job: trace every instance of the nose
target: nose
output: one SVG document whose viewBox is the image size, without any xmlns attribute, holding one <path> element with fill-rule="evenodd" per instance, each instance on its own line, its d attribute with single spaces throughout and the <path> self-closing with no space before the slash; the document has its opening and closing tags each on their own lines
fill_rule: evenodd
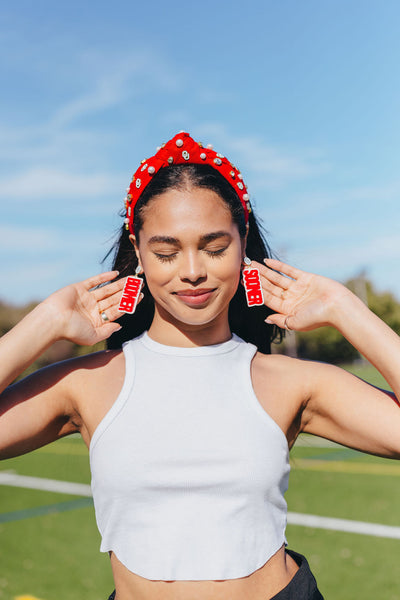
<svg viewBox="0 0 400 600">
<path fill-rule="evenodd" d="M 185 252 L 182 256 L 180 268 L 180 278 L 183 280 L 189 281 L 193 283 L 204 280 L 207 274 L 206 267 L 202 258 L 199 252 L 195 251 Z"/>
</svg>

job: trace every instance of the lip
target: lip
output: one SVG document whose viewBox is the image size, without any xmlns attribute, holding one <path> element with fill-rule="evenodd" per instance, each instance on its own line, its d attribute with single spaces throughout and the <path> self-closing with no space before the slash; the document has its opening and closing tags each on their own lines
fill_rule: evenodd
<svg viewBox="0 0 400 600">
<path fill-rule="evenodd" d="M 216 288 L 199 288 L 195 289 L 189 289 L 181 290 L 174 293 L 186 304 L 193 306 L 197 306 L 206 303 L 214 292 Z"/>
</svg>

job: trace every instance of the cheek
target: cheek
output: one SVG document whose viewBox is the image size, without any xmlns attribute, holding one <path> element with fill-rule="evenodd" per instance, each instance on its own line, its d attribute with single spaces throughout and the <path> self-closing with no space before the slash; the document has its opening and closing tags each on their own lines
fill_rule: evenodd
<svg viewBox="0 0 400 600">
<path fill-rule="evenodd" d="M 173 269 L 172 265 L 167 263 L 163 264 L 151 257 L 152 258 L 144 258 L 142 261 L 143 268 L 146 276 L 147 285 L 150 291 L 158 289 L 167 286 L 173 277 Z"/>
<path fill-rule="evenodd" d="M 225 271 L 227 279 L 232 277 L 236 280 L 238 280 L 240 276 L 241 272 L 242 264 L 242 255 L 240 249 L 235 250 L 229 257 L 225 262 L 223 269 Z"/>
<path fill-rule="evenodd" d="M 229 289 L 229 293 L 233 296 L 239 284 L 241 276 L 241 255 L 238 260 L 237 256 L 233 257 L 223 265 L 219 266 L 219 278 L 222 283 Z"/>
</svg>

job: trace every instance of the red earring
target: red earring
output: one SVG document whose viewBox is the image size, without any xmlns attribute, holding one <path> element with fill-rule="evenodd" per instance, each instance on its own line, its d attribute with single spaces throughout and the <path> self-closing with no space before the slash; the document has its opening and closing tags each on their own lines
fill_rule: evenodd
<svg viewBox="0 0 400 600">
<path fill-rule="evenodd" d="M 246 296 L 247 303 L 249 307 L 263 305 L 264 303 L 263 293 L 261 283 L 259 271 L 257 268 L 248 268 L 251 263 L 251 258 L 250 260 L 246 255 L 243 260 L 243 261 L 247 268 L 244 268 L 242 273 L 244 288 L 245 288 Z"/>
<path fill-rule="evenodd" d="M 135 276 L 128 276 L 125 284 L 123 289 L 122 296 L 118 309 L 121 313 L 122 312 L 133 314 L 136 308 L 142 287 L 143 287 L 143 279 L 137 276 L 138 274 L 142 272 L 142 268 L 138 265 L 135 270 Z"/>
</svg>

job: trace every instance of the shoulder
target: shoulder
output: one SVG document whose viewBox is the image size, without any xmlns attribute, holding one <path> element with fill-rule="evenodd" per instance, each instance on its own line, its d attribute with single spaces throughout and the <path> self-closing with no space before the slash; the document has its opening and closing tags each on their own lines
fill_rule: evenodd
<svg viewBox="0 0 400 600">
<path fill-rule="evenodd" d="M 332 385 L 336 380 L 351 376 L 337 366 L 321 362 L 304 359 L 299 359 L 277 354 L 273 355 L 267 355 L 257 352 L 252 362 L 252 376 L 253 384 L 260 390 L 274 391 L 287 399 L 291 398 L 294 403 L 298 404 L 299 410 L 306 408 L 311 400 L 326 389 L 326 385 Z"/>
<path fill-rule="evenodd" d="M 256 395 L 264 408 L 283 430 L 287 436 L 291 446 L 302 427 L 303 415 L 312 394 L 314 376 L 312 374 L 317 363 L 289 357 L 282 355 L 265 355 L 257 352 L 253 360 L 251 368 L 252 383 Z"/>
<path fill-rule="evenodd" d="M 102 385 L 106 383 L 108 379 L 116 379 L 119 375 L 124 378 L 125 366 L 122 350 L 104 350 L 54 363 L 39 370 L 26 378 L 26 382 L 35 393 L 53 389 L 58 395 L 68 401 L 72 408 L 83 394 L 89 392 L 91 388 L 101 389 Z"/>
<path fill-rule="evenodd" d="M 106 350 L 71 359 L 66 366 L 67 370 L 65 378 L 66 393 L 74 415 L 74 419 L 78 426 L 85 443 L 89 444 L 90 438 L 97 425 L 112 405 L 122 388 L 125 376 L 125 359 L 122 350 Z"/>
<path fill-rule="evenodd" d="M 11 388 L 16 388 L 28 385 L 35 391 L 42 391 L 50 389 L 54 387 L 65 392 L 69 391 L 73 393 L 74 387 L 80 383 L 84 379 L 97 378 L 102 376 L 109 371 L 118 368 L 123 364 L 121 360 L 122 354 L 122 350 L 105 350 L 60 361 L 41 368 L 10 387 Z"/>
<path fill-rule="evenodd" d="M 124 375 L 125 363 L 122 349 L 116 350 L 107 350 L 96 352 L 70 359 L 59 364 L 59 368 L 63 370 L 67 385 L 73 395 L 81 393 L 82 387 L 86 388 L 92 385 L 101 385 L 102 381 L 110 377 L 114 377 L 120 374 Z"/>
<path fill-rule="evenodd" d="M 82 431 L 83 424 L 87 428 L 82 409 L 84 405 L 83 398 L 90 398 L 87 404 L 90 423 L 95 422 L 107 393 L 111 399 L 115 396 L 119 379 L 123 379 L 124 367 L 120 360 L 121 351 L 105 351 L 79 357 L 56 363 L 38 370 L 21 380 L 11 385 L 2 393 L 1 448 L 3 458 L 16 456 L 39 447 L 56 439 L 77 431 Z"/>
<path fill-rule="evenodd" d="M 299 383 L 305 378 L 305 374 L 308 369 L 307 362 L 302 360 L 278 354 L 270 354 L 268 355 L 258 352 L 254 356 L 252 367 L 252 371 L 257 377 L 271 381 L 271 379 L 276 379 L 282 382 L 289 381 Z"/>
</svg>

